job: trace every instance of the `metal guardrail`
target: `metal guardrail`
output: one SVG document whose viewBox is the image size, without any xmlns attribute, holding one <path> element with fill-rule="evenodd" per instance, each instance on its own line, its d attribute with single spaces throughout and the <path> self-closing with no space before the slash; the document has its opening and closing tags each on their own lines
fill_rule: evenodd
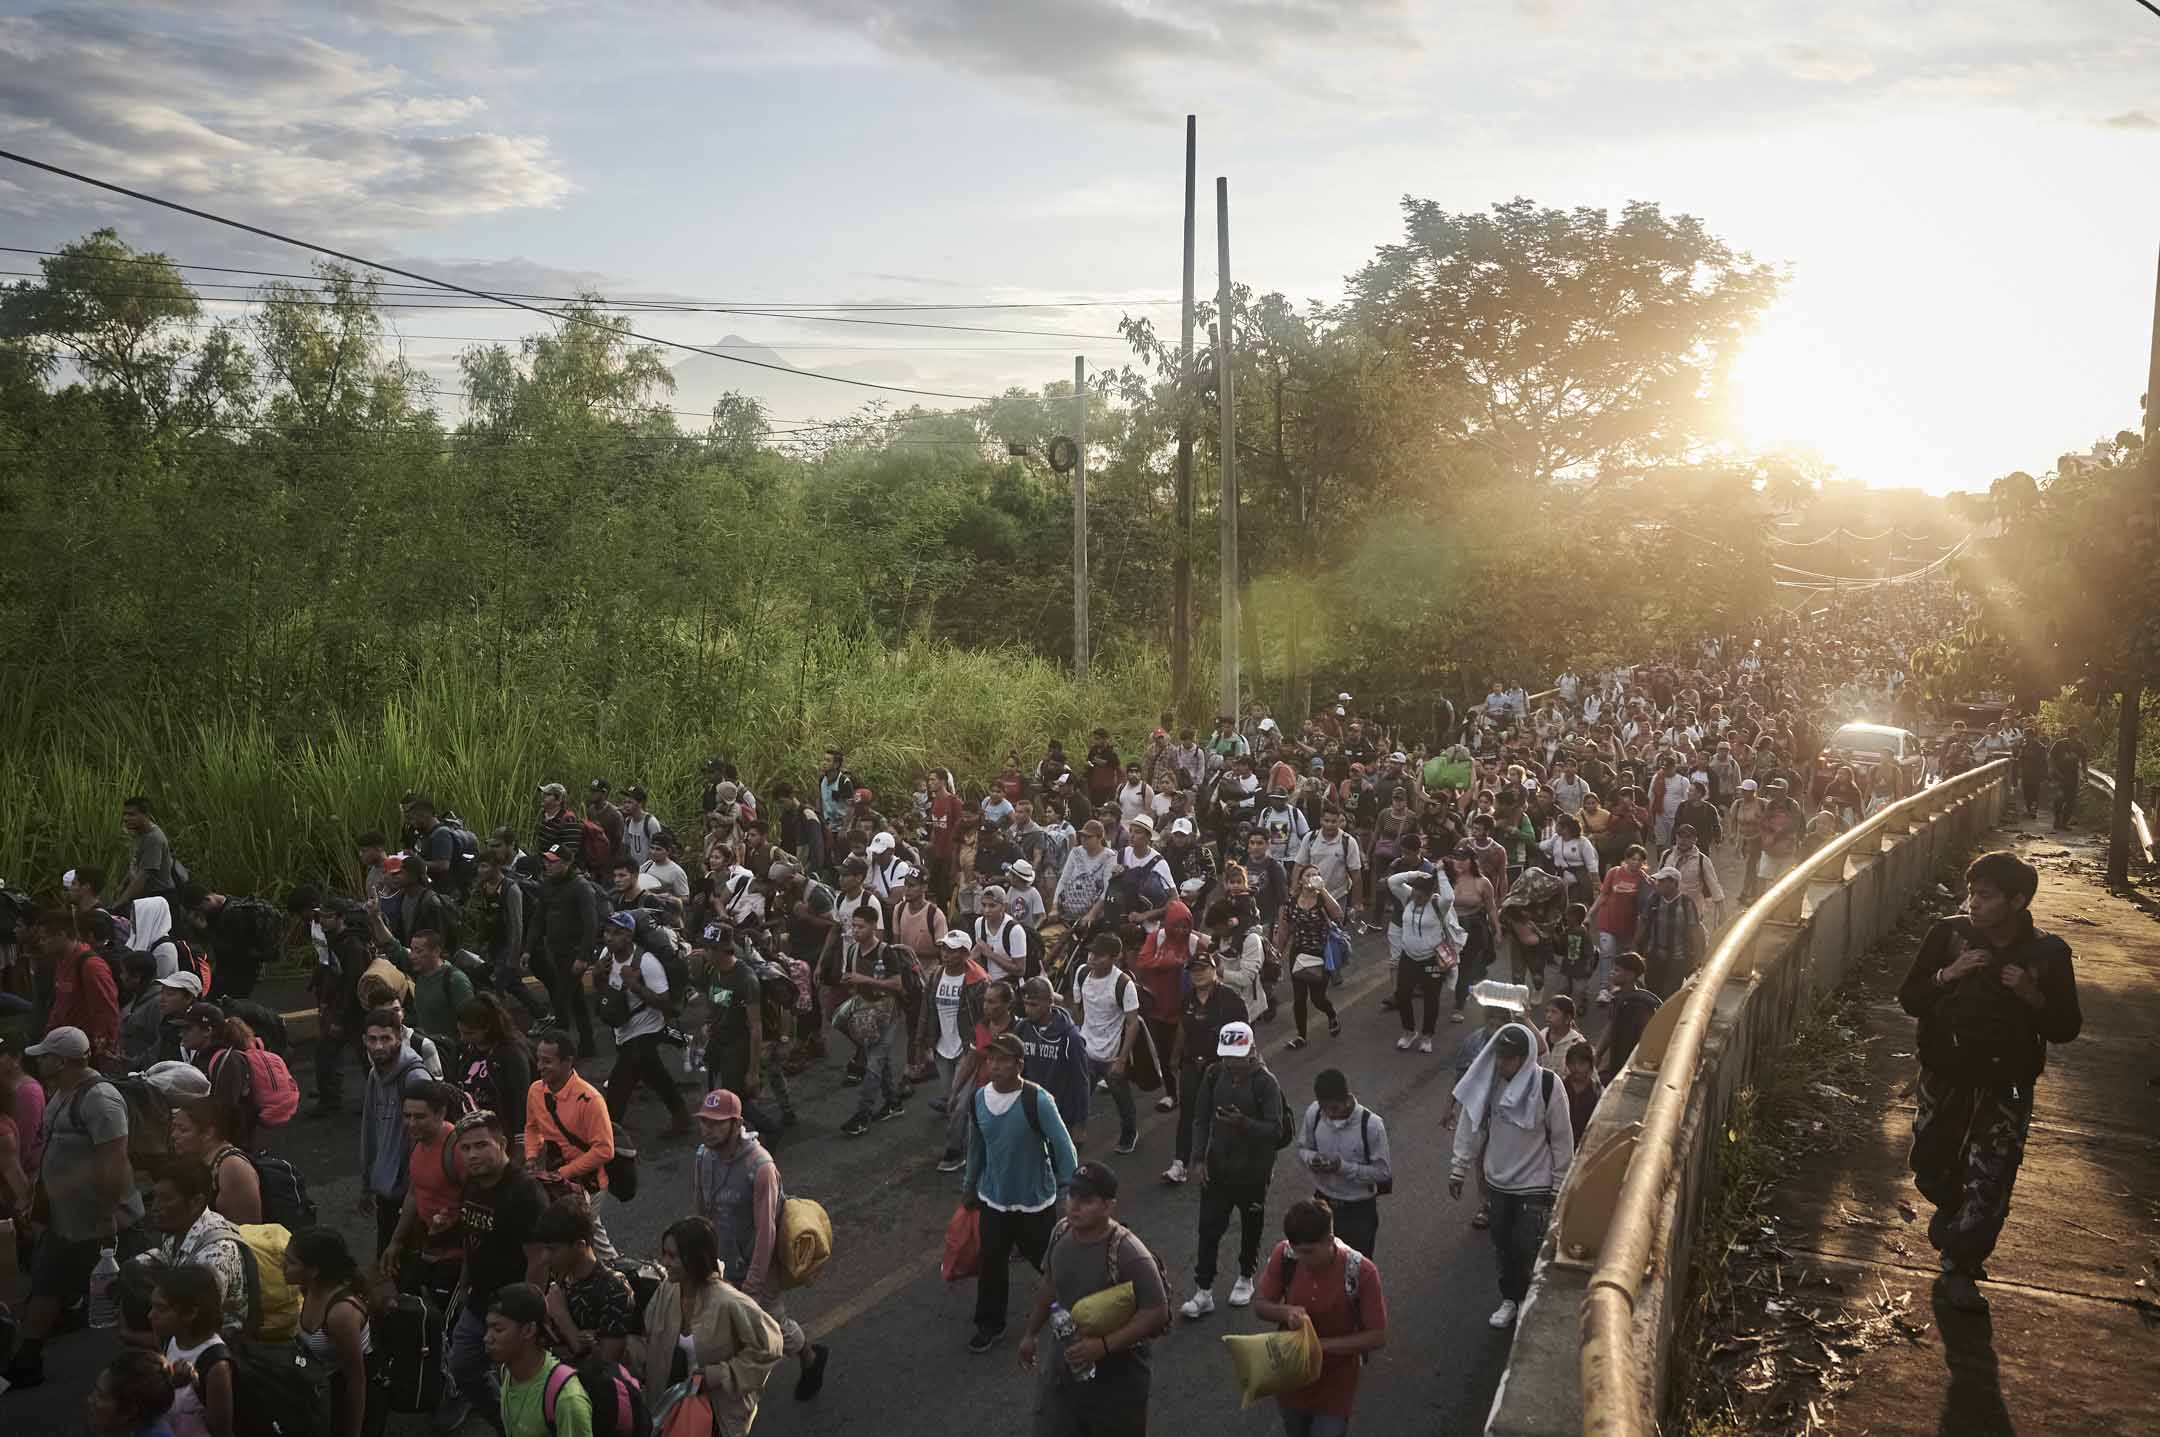
<svg viewBox="0 0 2160 1437">
<path fill-rule="evenodd" d="M 1650 1269 L 1657 1215 L 1678 1167 L 1678 1143 L 1717 998 L 1768 922 L 1798 920 L 1809 885 L 1828 869 L 1841 873 L 1849 856 L 1894 835 L 1902 835 L 2010 775 L 2010 761 L 1998 760 L 1891 804 L 1802 861 L 1734 920 L 1688 989 L 1656 1070 L 1657 1082 L 1637 1134 L 1580 1311 L 1580 1383 L 1584 1433 L 1601 1437 L 1655 1437 L 1656 1425 L 1649 1398 L 1657 1377 L 1634 1360 L 1632 1337 L 1635 1317 Z"/>
<path fill-rule="evenodd" d="M 2155 842 L 2148 816 L 2142 807 L 2133 802 L 2131 806 L 2131 821 L 2132 839 L 2136 846 L 2135 856 L 2140 864 L 2149 866 L 2155 861 Z M 2113 807 L 2116 793 L 2114 778 L 2098 769 L 2089 767 L 2085 774 L 2086 783 L 2101 793 L 2107 800 L 2111 827 Z"/>
</svg>

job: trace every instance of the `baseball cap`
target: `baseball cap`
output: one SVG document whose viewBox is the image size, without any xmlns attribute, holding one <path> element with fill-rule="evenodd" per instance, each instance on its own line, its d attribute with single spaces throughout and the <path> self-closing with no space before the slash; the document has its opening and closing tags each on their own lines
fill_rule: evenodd
<svg viewBox="0 0 2160 1437">
<path fill-rule="evenodd" d="M 1396 763 L 1402 763 L 1407 762 L 1407 756 L 1405 752 L 1398 750 L 1390 753 L 1388 756 L 1389 761 Z"/>
<path fill-rule="evenodd" d="M 214 1027 L 224 1022 L 225 1016 L 223 1010 L 216 1005 L 208 1002 L 199 1002 L 187 1008 L 181 1015 L 181 1023 L 185 1025 L 200 1024 Z"/>
<path fill-rule="evenodd" d="M 963 929 L 948 929 L 940 941 L 942 946 L 957 950 L 966 950 L 973 946 L 972 940 Z"/>
<path fill-rule="evenodd" d="M 24 1056 L 52 1056 L 66 1058 L 86 1058 L 90 1051 L 89 1039 L 81 1028 L 70 1026 L 62 1026 L 49 1031 L 40 1042 L 25 1049 Z"/>
<path fill-rule="evenodd" d="M 873 836 L 868 845 L 868 851 L 874 855 L 880 855 L 892 851 L 896 845 L 896 840 L 890 832 L 880 832 Z"/>
<path fill-rule="evenodd" d="M 196 973 L 183 971 L 157 980 L 159 986 L 185 992 L 193 997 L 200 998 L 203 992 L 202 984 L 200 978 Z"/>
<path fill-rule="evenodd" d="M 873 791 L 866 787 L 859 787 L 852 792 L 852 802 L 863 803 L 871 801 L 873 797 Z"/>
<path fill-rule="evenodd" d="M 1254 1034 L 1250 1025 L 1240 1022 L 1224 1024 L 1218 1035 L 1216 1052 L 1219 1057 L 1245 1057 L 1252 1055 L 1254 1044 Z"/>
<path fill-rule="evenodd" d="M 739 1097 L 734 1092 L 724 1089 L 716 1089 L 708 1092 L 698 1112 L 699 1118 L 717 1121 L 742 1119 L 743 1111 Z"/>
<path fill-rule="evenodd" d="M 770 882 L 779 883 L 793 876 L 795 870 L 791 864 L 784 859 L 777 859 L 768 867 L 767 876 Z"/>
<path fill-rule="evenodd" d="M 632 930 L 636 929 L 636 918 L 632 913 L 625 911 L 610 914 L 605 921 L 609 925 L 621 929 Z"/>
<path fill-rule="evenodd" d="M 903 861 L 894 863 L 889 874 L 892 881 L 905 883 L 923 877 L 914 866 Z"/>
<path fill-rule="evenodd" d="M 1353 700 L 1352 694 L 1345 692 L 1341 692 L 1336 696 L 1338 703 L 1347 704 Z"/>
<path fill-rule="evenodd" d="M 625 789 L 625 797 L 643 803 L 647 798 L 647 793 L 641 786 L 633 785 Z"/>
<path fill-rule="evenodd" d="M 605 779 L 596 777 L 589 782 L 589 791 L 603 793 L 610 791 L 610 783 Z"/>
<path fill-rule="evenodd" d="M 1740 786 L 1741 791 L 1746 792 L 1753 792 L 1758 790 L 1758 785 L 1756 780 L 1752 779 L 1744 779 Z"/>
<path fill-rule="evenodd" d="M 543 858 L 551 860 L 557 860 L 568 863 L 574 861 L 576 856 L 572 845 L 558 842 L 543 850 Z"/>
<path fill-rule="evenodd" d="M 1258 726 L 1260 730 L 1270 732 L 1275 731 L 1277 726 L 1275 721 L 1270 717 L 1263 717 L 1260 721 Z"/>
<path fill-rule="evenodd" d="M 1091 1161 L 1080 1164 L 1074 1171 L 1068 1185 L 1071 1197 L 1113 1200 L 1118 1196 L 1119 1180 L 1114 1170 L 1100 1162 Z"/>
<path fill-rule="evenodd" d="M 1679 880 L 1681 876 L 1677 867 L 1667 866 L 1657 871 L 1653 876 L 1654 881 L 1662 881 L 1669 878 L 1675 881 Z"/>
<path fill-rule="evenodd" d="M 1180 834 L 1187 835 L 1194 834 L 1196 830 L 1191 818 L 1181 816 L 1171 822 L 1168 832 L 1174 835 Z"/>
<path fill-rule="evenodd" d="M 1006 891 L 1001 885 L 991 884 L 981 889 L 979 893 L 979 899 L 983 901 L 992 901 L 1002 904 L 1006 898 Z"/>
<path fill-rule="evenodd" d="M 994 1037 L 988 1046 L 990 1052 L 1017 1058 L 1025 1058 L 1025 1050 L 1019 1037 L 1015 1033 L 1007 1032 Z"/>
</svg>

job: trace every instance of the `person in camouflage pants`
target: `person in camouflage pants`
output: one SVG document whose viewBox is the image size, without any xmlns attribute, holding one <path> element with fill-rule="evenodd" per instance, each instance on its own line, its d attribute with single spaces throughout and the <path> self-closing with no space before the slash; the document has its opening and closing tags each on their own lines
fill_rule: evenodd
<svg viewBox="0 0 2160 1437">
<path fill-rule="evenodd" d="M 2034 1098 L 2030 1086 L 2003 1092 L 1960 1086 L 1923 1068 L 1916 1089 L 1917 1110 L 1910 1163 L 1918 1190 L 1938 1209 L 1929 1222 L 1929 1240 L 1945 1259 L 1978 1276 L 1995 1246 L 2008 1214 L 2012 1190 L 2024 1151 Z"/>
</svg>

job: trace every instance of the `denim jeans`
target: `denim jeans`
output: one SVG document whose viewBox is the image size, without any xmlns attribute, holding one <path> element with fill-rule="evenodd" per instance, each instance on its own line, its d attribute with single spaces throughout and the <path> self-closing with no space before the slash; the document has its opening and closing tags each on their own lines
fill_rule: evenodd
<svg viewBox="0 0 2160 1437">
<path fill-rule="evenodd" d="M 494 1368 L 484 1349 L 485 1317 L 466 1306 L 459 1309 L 449 1335 L 446 1368 L 460 1398 L 469 1403 L 480 1413 L 493 1414 L 499 1405 L 499 1394 L 494 1375 Z"/>
</svg>

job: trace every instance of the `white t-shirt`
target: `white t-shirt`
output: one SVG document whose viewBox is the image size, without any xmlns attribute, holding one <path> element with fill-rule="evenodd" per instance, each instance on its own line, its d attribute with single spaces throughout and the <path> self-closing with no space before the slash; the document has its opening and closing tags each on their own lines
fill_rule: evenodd
<svg viewBox="0 0 2160 1437">
<path fill-rule="evenodd" d="M 657 1032 L 665 1025 L 665 1016 L 660 1009 L 644 1005 L 637 996 L 626 992 L 632 1010 L 627 1021 L 613 1029 L 614 1040 L 618 1046 L 630 1040 Z M 665 969 L 658 959 L 643 950 L 636 950 L 633 960 L 639 964 L 639 976 L 648 991 L 657 997 L 666 995 L 669 987 Z M 626 990 L 624 974 L 629 964 L 615 960 L 612 956 L 608 959 L 607 987 L 617 990 Z"/>
<path fill-rule="evenodd" d="M 994 957 L 985 965 L 991 968 L 993 977 L 1014 977 L 1024 974 L 1027 944 L 1026 931 L 1023 925 L 1008 915 L 997 932 L 989 932 L 986 919 L 978 916 L 971 924 L 972 935 L 995 954 L 1001 955 L 1011 965 L 1008 971 Z"/>
<path fill-rule="evenodd" d="M 664 827 L 657 818 L 648 813 L 634 820 L 625 819 L 624 828 L 623 847 L 625 855 L 632 863 L 642 867 L 651 856 L 650 847 L 653 838 L 664 831 Z"/>
<path fill-rule="evenodd" d="M 659 890 L 680 898 L 687 898 L 689 894 L 689 883 L 686 872 L 680 865 L 671 860 L 658 860 L 648 859 L 641 864 L 640 871 L 642 876 L 649 876 L 655 880 Z"/>
<path fill-rule="evenodd" d="M 936 988 L 935 1000 L 939 1026 L 939 1036 L 935 1050 L 938 1057 L 948 1060 L 957 1060 L 965 1049 L 959 1026 L 959 1015 L 966 974 L 946 974 L 941 971 Z"/>
<path fill-rule="evenodd" d="M 1299 845 L 1295 857 L 1296 864 L 1312 866 L 1322 877 L 1327 891 L 1341 903 L 1350 890 L 1350 875 L 1362 869 L 1362 859 L 1358 844 L 1346 829 L 1341 829 L 1332 841 L 1319 830 L 1310 832 Z"/>
<path fill-rule="evenodd" d="M 1010 1092 L 1002 1092 L 991 1086 L 986 1085 L 980 1089 L 987 1112 L 992 1116 L 1001 1116 L 1010 1110 L 1019 1099 L 1025 1090 L 1025 1086 L 1017 1087 Z"/>
<path fill-rule="evenodd" d="M 1125 1014 L 1137 1013 L 1139 1007 L 1138 984 L 1114 966 L 1110 973 L 1099 978 L 1090 970 L 1083 974 L 1079 988 L 1084 1017 L 1082 1036 L 1090 1060 L 1106 1062 L 1115 1060 L 1122 1045 Z M 1123 1005 L 1118 1002 L 1117 991 L 1121 983 L 1124 989 Z"/>
</svg>

